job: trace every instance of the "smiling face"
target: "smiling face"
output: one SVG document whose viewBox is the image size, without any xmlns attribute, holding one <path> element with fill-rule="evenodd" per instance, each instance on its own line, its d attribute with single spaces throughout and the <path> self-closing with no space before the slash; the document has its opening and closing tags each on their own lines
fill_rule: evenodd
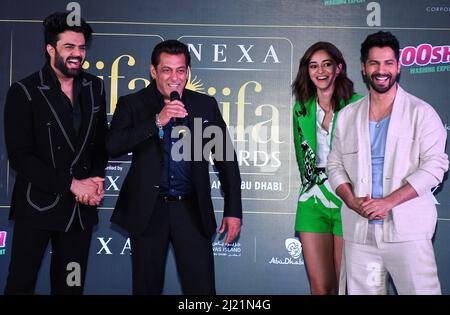
<svg viewBox="0 0 450 315">
<path fill-rule="evenodd" d="M 311 57 L 308 66 L 308 70 L 309 76 L 312 81 L 317 89 L 325 90 L 334 89 L 334 83 L 336 78 L 339 74 L 342 68 L 342 65 L 337 65 L 330 55 L 324 50 L 317 50 Z"/>
<path fill-rule="evenodd" d="M 188 68 L 186 64 L 185 56 L 182 54 L 178 54 L 174 55 L 166 53 L 161 53 L 160 55 L 159 62 L 156 68 L 152 65 L 150 70 L 152 78 L 155 80 L 158 89 L 165 99 L 170 99 L 170 92 L 177 91 L 181 97 L 188 78 Z"/>
<path fill-rule="evenodd" d="M 49 44 L 47 46 L 47 51 L 50 57 L 50 64 L 59 77 L 63 76 L 69 78 L 77 76 L 81 72 L 81 68 L 86 56 L 86 45 L 83 33 L 81 33 L 70 31 L 66 31 L 59 34 L 55 47 Z"/>
<path fill-rule="evenodd" d="M 370 86 L 371 92 L 376 92 L 382 94 L 387 92 L 396 84 L 400 70 L 400 63 L 396 59 L 394 51 L 389 47 L 372 47 L 369 51 L 367 61 L 362 64 L 362 70 Z"/>
</svg>

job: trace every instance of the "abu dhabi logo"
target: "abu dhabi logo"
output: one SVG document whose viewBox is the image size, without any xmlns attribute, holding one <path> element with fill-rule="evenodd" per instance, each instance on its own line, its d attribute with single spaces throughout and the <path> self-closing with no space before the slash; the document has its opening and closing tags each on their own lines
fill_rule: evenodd
<svg viewBox="0 0 450 315">
<path fill-rule="evenodd" d="M 289 238 L 285 240 L 285 247 L 291 257 L 286 257 L 282 258 L 278 257 L 272 257 L 270 261 L 269 260 L 269 264 L 284 265 L 304 265 L 304 262 L 302 257 L 302 246 L 300 241 L 296 238 Z"/>
<path fill-rule="evenodd" d="M 6 251 L 6 242 L 7 232 L 5 231 L 0 231 L 0 255 L 4 255 Z"/>
</svg>

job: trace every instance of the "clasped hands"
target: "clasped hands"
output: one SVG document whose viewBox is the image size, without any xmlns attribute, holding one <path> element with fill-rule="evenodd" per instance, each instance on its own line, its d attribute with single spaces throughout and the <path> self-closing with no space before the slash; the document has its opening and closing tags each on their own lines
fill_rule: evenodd
<svg viewBox="0 0 450 315">
<path fill-rule="evenodd" d="M 387 216 L 388 212 L 392 209 L 393 206 L 387 198 L 372 198 L 368 195 L 365 197 L 359 197 L 353 198 L 348 206 L 360 215 L 370 220 L 384 220 Z"/>
<path fill-rule="evenodd" d="M 93 206 L 98 206 L 103 198 L 104 196 L 104 190 L 103 186 L 104 178 L 98 177 L 92 177 L 80 180 L 73 178 L 70 190 L 75 196 L 76 201 L 82 204 Z"/>
</svg>

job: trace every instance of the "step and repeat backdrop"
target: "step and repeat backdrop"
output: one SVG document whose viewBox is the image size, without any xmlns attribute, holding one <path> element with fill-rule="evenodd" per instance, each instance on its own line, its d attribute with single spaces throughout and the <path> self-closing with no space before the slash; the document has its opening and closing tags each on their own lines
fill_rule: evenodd
<svg viewBox="0 0 450 315">
<path fill-rule="evenodd" d="M 242 191 L 244 215 L 241 237 L 231 246 L 224 246 L 223 240 L 218 235 L 212 242 L 215 259 L 218 294 L 310 294 L 301 246 L 294 230 L 295 211 L 300 183 L 292 136 L 292 114 L 293 100 L 290 86 L 297 72 L 299 60 L 307 48 L 316 41 L 330 41 L 340 48 L 347 62 L 349 76 L 355 84 L 356 92 L 367 94 L 361 75 L 359 46 L 367 35 L 381 29 L 393 32 L 400 41 L 402 71 L 400 82 L 404 89 L 432 104 L 448 130 L 450 107 L 450 1 L 285 0 L 205 1 L 190 0 L 156 1 L 134 0 L 129 1 L 111 0 L 69 2 L 65 1 L 2 0 L 0 16 L 0 117 L 2 121 L 0 131 L 0 291 L 4 289 L 10 257 L 13 223 L 7 220 L 15 173 L 9 166 L 4 142 L 3 123 L 3 108 L 8 87 L 14 82 L 41 68 L 44 62 L 43 19 L 52 12 L 80 8 L 82 17 L 89 22 L 95 33 L 83 68 L 104 80 L 107 93 L 108 117 L 112 116 L 119 96 L 134 92 L 149 84 L 150 53 L 156 44 L 164 39 L 179 39 L 189 46 L 192 58 L 188 88 L 216 97 L 234 142 L 242 176 Z M 93 234 L 85 290 L 85 294 L 131 294 L 131 257 L 130 244 L 125 232 L 108 221 L 130 164 L 129 155 L 108 162 L 105 185 L 106 195 L 99 211 L 100 221 Z M 434 242 L 443 293 L 450 294 L 450 211 L 449 184 L 446 179 L 434 192 L 439 217 Z M 174 256 L 169 252 L 164 293 L 180 294 L 181 290 L 177 276 Z M 223 203 L 219 181 L 211 167 L 211 184 L 217 222 L 221 221 Z M 36 293 L 49 294 L 49 247 L 40 270 Z"/>
</svg>

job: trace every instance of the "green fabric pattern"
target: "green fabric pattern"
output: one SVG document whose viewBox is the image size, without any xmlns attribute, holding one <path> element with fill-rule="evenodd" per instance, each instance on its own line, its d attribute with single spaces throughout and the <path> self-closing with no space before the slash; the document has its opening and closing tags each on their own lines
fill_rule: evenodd
<svg viewBox="0 0 450 315">
<path fill-rule="evenodd" d="M 317 149 L 316 130 L 316 97 L 313 97 L 305 102 L 306 114 L 302 116 L 300 103 L 297 101 L 294 106 L 293 115 L 293 126 L 295 150 L 302 184 L 300 192 L 300 196 L 306 192 L 316 184 L 321 186 L 328 177 L 326 173 L 317 171 L 315 166 Z M 354 102 L 362 98 L 362 96 L 354 93 L 348 103 Z M 335 121 L 338 115 L 338 111 L 334 114 L 331 135 L 331 141 L 334 133 Z M 342 109 L 346 105 L 342 100 L 339 105 L 339 109 Z"/>
</svg>

